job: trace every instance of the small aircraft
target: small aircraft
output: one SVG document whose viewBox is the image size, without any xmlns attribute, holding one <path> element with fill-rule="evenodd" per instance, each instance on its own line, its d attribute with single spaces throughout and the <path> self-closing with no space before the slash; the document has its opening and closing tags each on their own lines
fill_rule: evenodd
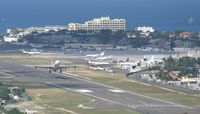
<svg viewBox="0 0 200 114">
<path fill-rule="evenodd" d="M 161 59 L 155 59 L 155 56 L 152 56 L 148 61 L 146 57 L 145 56 L 143 60 L 141 60 L 142 65 L 143 64 L 154 65 L 157 63 L 161 63 L 165 62 Z"/>
<path fill-rule="evenodd" d="M 135 65 L 131 66 L 130 66 L 128 70 L 127 68 L 128 72 L 126 75 L 128 78 L 128 76 L 139 72 L 143 70 L 142 69 L 140 66 Z"/>
<path fill-rule="evenodd" d="M 140 72 L 138 71 L 142 71 L 142 69 L 138 66 L 132 66 L 131 68 L 130 66 L 129 72 L 130 74 Z"/>
<path fill-rule="evenodd" d="M 53 72 L 51 71 L 55 72 L 59 71 L 59 73 L 62 73 L 62 69 L 72 68 L 76 68 L 76 66 L 62 65 L 61 66 L 60 60 L 56 60 L 54 61 L 55 62 L 51 61 L 51 65 L 47 66 L 49 65 L 36 65 L 33 67 L 37 68 L 41 68 L 48 69 L 49 73 Z"/>
<path fill-rule="evenodd" d="M 35 51 L 27 51 L 23 49 L 22 48 L 22 52 L 23 54 L 36 55 L 41 54 L 41 52 L 39 51 L 33 50 Z"/>
<path fill-rule="evenodd" d="M 95 58 L 98 60 L 103 60 L 112 59 L 113 56 L 111 54 L 110 56 L 105 56 Z"/>
<path fill-rule="evenodd" d="M 99 54 L 89 54 L 85 56 L 88 57 L 92 57 L 96 58 L 97 57 L 104 56 L 105 53 L 103 52 Z"/>
</svg>

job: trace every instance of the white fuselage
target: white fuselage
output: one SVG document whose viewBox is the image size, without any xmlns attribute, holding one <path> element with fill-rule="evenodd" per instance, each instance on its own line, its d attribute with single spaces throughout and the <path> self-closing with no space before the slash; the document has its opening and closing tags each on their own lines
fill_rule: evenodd
<svg viewBox="0 0 200 114">
<path fill-rule="evenodd" d="M 98 57 L 95 59 L 99 60 L 103 60 L 112 59 L 112 56 L 101 56 L 103 57 Z"/>
<path fill-rule="evenodd" d="M 109 63 L 105 62 L 96 62 L 88 61 L 89 65 L 109 65 Z"/>
<path fill-rule="evenodd" d="M 54 68 L 51 70 L 55 71 L 59 70 L 60 66 L 60 62 L 61 61 L 57 60 L 52 64 L 52 68 Z"/>
<path fill-rule="evenodd" d="M 27 51 L 23 50 L 22 52 L 25 54 L 33 55 L 40 54 L 42 53 L 38 51 Z"/>
<path fill-rule="evenodd" d="M 135 62 L 122 62 L 118 63 L 118 66 L 123 69 L 130 69 L 130 67 L 135 66 L 137 66 L 137 63 Z"/>
<path fill-rule="evenodd" d="M 104 52 L 103 52 L 99 54 L 89 54 L 85 56 L 87 57 L 91 57 L 96 58 L 97 57 L 104 56 Z"/>
</svg>

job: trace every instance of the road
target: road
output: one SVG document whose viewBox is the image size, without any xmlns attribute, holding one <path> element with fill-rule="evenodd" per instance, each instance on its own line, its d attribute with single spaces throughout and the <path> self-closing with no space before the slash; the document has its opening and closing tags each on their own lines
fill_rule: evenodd
<svg viewBox="0 0 200 114">
<path fill-rule="evenodd" d="M 106 105 L 113 107 L 131 108 L 132 109 L 138 111 L 142 113 L 159 114 L 180 114 L 186 112 L 190 114 L 200 114 L 200 111 L 191 107 L 186 106 L 166 101 L 155 98 L 150 97 L 140 94 L 123 90 L 113 87 L 95 82 L 94 82 L 89 79 L 87 79 L 75 76 L 68 74 L 67 75 L 55 73 L 50 74 L 47 71 L 36 69 L 16 63 L 3 60 L 0 60 L 0 71 L 14 76 L 14 80 L 21 82 L 32 83 L 41 83 L 49 86 L 50 87 L 56 87 L 61 88 L 67 91 L 70 91 L 78 93 L 82 95 L 90 97 L 103 102 L 104 103 L 93 103 L 96 108 L 106 107 Z"/>
</svg>

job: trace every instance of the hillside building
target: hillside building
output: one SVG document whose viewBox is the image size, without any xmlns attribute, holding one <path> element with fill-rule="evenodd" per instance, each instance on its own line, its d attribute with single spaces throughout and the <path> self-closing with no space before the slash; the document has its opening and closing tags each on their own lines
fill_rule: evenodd
<svg viewBox="0 0 200 114">
<path fill-rule="evenodd" d="M 138 27 L 134 30 L 139 31 L 140 31 L 144 33 L 151 33 L 155 32 L 155 29 L 152 27 L 148 27 L 144 26 L 142 27 Z"/>
<path fill-rule="evenodd" d="M 125 30 L 126 28 L 126 23 L 125 19 L 111 19 L 108 17 L 102 17 L 100 18 L 94 18 L 93 20 L 85 22 L 84 24 L 76 23 L 69 23 L 68 26 L 68 30 L 95 30 L 93 31 L 102 30 L 111 30 L 115 31 L 120 30 Z"/>
</svg>

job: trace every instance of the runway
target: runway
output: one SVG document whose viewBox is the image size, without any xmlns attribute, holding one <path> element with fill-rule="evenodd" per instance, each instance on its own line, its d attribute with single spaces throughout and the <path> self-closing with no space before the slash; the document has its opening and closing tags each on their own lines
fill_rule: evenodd
<svg viewBox="0 0 200 114">
<path fill-rule="evenodd" d="M 123 90 L 113 87 L 95 82 L 91 81 L 90 79 L 78 77 L 79 76 L 73 76 L 69 74 L 65 75 L 64 74 L 52 73 L 51 74 L 46 71 L 42 70 L 36 69 L 8 61 L 0 60 L 0 71 L 14 76 L 14 80 L 16 80 L 20 82 L 33 83 L 41 83 L 49 86 L 50 87 L 54 87 L 61 88 L 67 91 L 70 91 L 75 92 L 94 99 L 102 101 L 103 103 L 94 104 L 95 104 L 95 108 L 99 108 L 108 106 L 113 107 L 131 108 L 132 109 L 138 111 L 142 113 L 159 114 L 180 114 L 186 112 L 190 114 L 200 114 L 199 110 L 186 106 L 166 101 L 155 98 L 150 97 L 140 94 Z M 94 105 L 90 104 L 92 108 L 92 106 Z"/>
</svg>

